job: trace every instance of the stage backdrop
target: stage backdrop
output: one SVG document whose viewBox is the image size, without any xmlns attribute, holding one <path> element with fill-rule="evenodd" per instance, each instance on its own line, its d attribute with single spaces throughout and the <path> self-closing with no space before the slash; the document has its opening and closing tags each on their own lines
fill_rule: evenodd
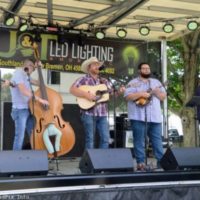
<svg viewBox="0 0 200 200">
<path fill-rule="evenodd" d="M 96 56 L 100 60 L 104 61 L 105 69 L 101 72 L 106 75 L 122 78 L 125 76 L 132 76 L 137 74 L 137 63 L 147 61 L 151 63 L 153 73 L 158 79 L 161 75 L 160 42 L 146 42 L 142 41 L 119 39 L 121 40 L 108 39 L 98 40 L 94 38 L 83 36 L 76 34 L 65 34 L 61 42 L 58 35 L 59 34 L 41 33 L 41 42 L 37 43 L 40 56 L 45 68 L 47 69 L 60 71 L 80 73 L 80 66 L 83 61 L 84 60 L 92 56 Z M 32 45 L 35 44 L 35 33 L 33 32 L 21 33 L 14 30 L 6 30 L 0 29 L 0 67 L 14 68 L 22 66 L 22 62 L 25 58 L 34 57 Z"/>
</svg>

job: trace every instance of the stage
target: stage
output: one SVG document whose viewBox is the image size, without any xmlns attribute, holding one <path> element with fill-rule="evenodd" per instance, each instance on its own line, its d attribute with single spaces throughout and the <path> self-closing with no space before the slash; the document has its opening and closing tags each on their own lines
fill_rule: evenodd
<svg viewBox="0 0 200 200">
<path fill-rule="evenodd" d="M 0 199 L 77 199 L 89 199 L 93 200 L 100 199 L 107 199 L 111 200 L 122 199 L 187 199 L 199 199 L 200 187 L 200 170 L 188 170 L 166 171 L 161 169 L 157 170 L 150 170 L 142 172 L 137 171 L 133 168 L 133 172 L 125 172 L 93 173 L 89 174 L 81 173 L 79 166 L 80 158 L 62 158 L 58 160 L 49 160 L 49 170 L 47 175 L 35 176 L 20 176 L 0 177 Z M 154 159 L 150 158 L 148 160 L 150 164 L 154 163 Z"/>
<path fill-rule="evenodd" d="M 68 118 L 72 120 L 71 124 L 75 127 L 77 135 L 77 141 L 73 151 L 66 156 L 53 160 L 48 159 L 48 171 L 47 175 L 28 176 L 25 174 L 22 176 L 12 176 L 6 177 L 1 176 L 2 171 L 0 171 L 0 199 L 42 199 L 55 200 L 53 199 L 80 200 L 84 199 L 91 200 L 124 200 L 141 199 L 152 200 L 181 199 L 199 199 L 200 194 L 200 170 L 190 170 L 164 171 L 163 169 L 155 170 L 156 162 L 152 157 L 148 157 L 147 161 L 148 161 L 149 170 L 142 172 L 136 171 L 136 165 L 135 158 L 131 156 L 132 167 L 132 171 L 125 172 L 93 173 L 82 173 L 79 167 L 80 160 L 84 150 L 83 145 L 83 140 L 82 127 L 78 125 L 77 118 L 78 108 L 74 105 L 68 106 L 66 110 L 69 111 L 69 107 L 74 108 L 68 114 Z M 3 152 L 10 149 L 13 137 L 12 132 L 13 129 L 12 122 L 10 126 L 5 126 L 12 120 L 4 120 L 4 126 L 6 127 L 3 139 Z M 101 156 L 95 156 L 94 163 L 98 163 L 101 158 L 105 158 L 104 163 L 109 164 L 128 156 L 119 156 L 119 152 L 111 154 L 111 159 L 106 159 L 105 153 L 101 152 Z M 124 137 L 125 133 L 124 129 L 128 129 L 128 127 L 118 127 L 117 138 L 117 147 L 120 147 L 125 153 Z M 5 168 L 12 166 L 13 170 L 18 169 L 23 166 L 19 160 L 14 160 L 17 158 L 13 153 L 13 161 L 9 155 L 5 163 Z M 29 167 L 34 169 L 33 164 L 44 160 L 45 156 L 39 155 L 34 155 L 30 154 L 35 161 L 31 161 Z M 174 156 L 181 161 L 186 159 L 187 153 L 181 148 L 180 156 L 178 153 Z M 200 165 L 197 161 L 200 155 L 200 151 L 193 155 L 195 156 L 192 162 L 199 166 Z M 10 104 L 5 104 L 5 115 L 9 115 Z M 116 124 L 119 125 L 128 124 L 121 122 Z M 10 116 L 4 116 L 4 119 L 9 119 Z M 112 147 L 107 152 L 112 152 Z M 182 154 L 184 158 L 180 158 Z M 12 163 L 8 165 L 11 160 Z"/>
</svg>

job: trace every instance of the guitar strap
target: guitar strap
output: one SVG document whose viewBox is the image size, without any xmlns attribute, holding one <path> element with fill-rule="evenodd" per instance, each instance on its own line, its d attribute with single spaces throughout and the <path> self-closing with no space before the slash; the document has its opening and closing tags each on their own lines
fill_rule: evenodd
<svg viewBox="0 0 200 200">
<path fill-rule="evenodd" d="M 151 101 L 152 95 L 151 94 L 152 90 L 151 83 L 152 83 L 150 77 L 148 80 L 149 85 L 149 89 L 148 89 L 150 93 L 149 102 Z"/>
</svg>

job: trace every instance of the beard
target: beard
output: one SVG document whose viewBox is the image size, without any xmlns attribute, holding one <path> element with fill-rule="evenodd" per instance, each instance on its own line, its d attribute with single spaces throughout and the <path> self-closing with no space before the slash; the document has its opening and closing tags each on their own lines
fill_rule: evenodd
<svg viewBox="0 0 200 200">
<path fill-rule="evenodd" d="M 140 73 L 141 77 L 147 79 L 151 76 L 151 73 L 148 74 Z"/>
</svg>

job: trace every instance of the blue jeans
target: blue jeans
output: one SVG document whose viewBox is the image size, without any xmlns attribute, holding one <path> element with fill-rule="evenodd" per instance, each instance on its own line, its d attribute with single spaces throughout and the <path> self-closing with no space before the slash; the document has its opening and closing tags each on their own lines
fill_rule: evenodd
<svg viewBox="0 0 200 200">
<path fill-rule="evenodd" d="M 92 116 L 84 114 L 82 114 L 81 117 L 82 122 L 84 127 L 85 133 L 85 147 L 86 149 L 90 149 L 94 148 L 94 140 L 96 131 L 96 129 L 100 137 L 99 148 L 108 148 L 109 146 L 109 137 L 110 139 L 108 123 L 107 118 L 106 116 L 100 117 L 96 116 Z"/>
<path fill-rule="evenodd" d="M 144 163 L 145 159 L 145 122 L 141 121 L 133 120 L 131 120 L 131 124 L 133 133 L 134 147 L 134 151 L 137 163 Z M 147 135 L 152 144 L 153 152 L 154 155 L 158 162 L 159 162 L 163 155 L 162 134 L 161 136 L 162 131 L 162 127 L 161 123 L 159 123 L 147 122 Z"/>
<path fill-rule="evenodd" d="M 13 108 L 11 114 L 12 119 L 14 120 L 15 128 L 15 133 L 13 146 L 13 150 L 21 150 L 23 145 L 25 133 L 25 129 L 26 130 L 30 138 L 31 133 L 33 129 L 34 123 L 34 119 L 29 110 L 30 109 L 17 109 Z"/>
</svg>

